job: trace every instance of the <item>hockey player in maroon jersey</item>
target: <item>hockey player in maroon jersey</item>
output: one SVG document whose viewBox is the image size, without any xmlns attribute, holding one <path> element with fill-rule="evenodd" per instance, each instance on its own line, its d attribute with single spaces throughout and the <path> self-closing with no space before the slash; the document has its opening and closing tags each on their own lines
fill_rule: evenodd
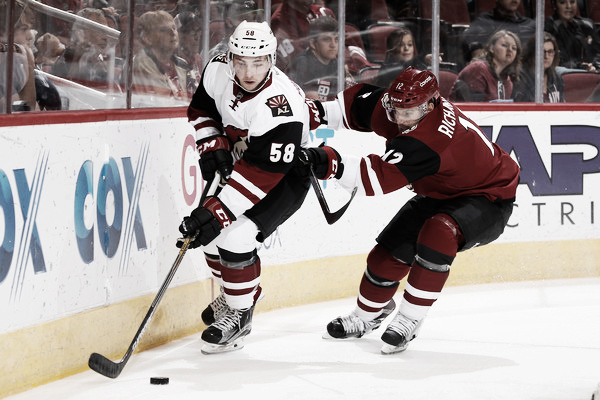
<svg viewBox="0 0 600 400">
<path fill-rule="evenodd" d="M 206 66 L 199 86 L 188 108 L 188 119 L 195 129 L 202 176 L 210 184 L 217 172 L 227 181 L 217 196 L 210 196 L 182 222 L 179 229 L 185 238 L 195 238 L 189 248 L 203 246 L 206 260 L 215 280 L 220 284 L 221 294 L 202 312 L 202 319 L 209 326 L 201 335 L 206 344 L 202 351 L 209 354 L 242 348 L 242 338 L 250 332 L 253 309 L 261 294 L 260 279 L 261 266 L 256 247 L 301 206 L 310 186 L 305 166 L 297 167 L 298 151 L 308 143 L 308 110 L 303 92 L 275 66 L 277 42 L 267 23 L 242 21 L 230 37 L 228 54 L 216 56 Z"/>
<path fill-rule="evenodd" d="M 387 139 L 384 155 L 342 156 L 329 146 L 301 150 L 301 158 L 312 165 L 319 179 L 337 178 L 342 186 L 349 190 L 358 185 L 358 193 L 369 196 L 385 194 L 407 186 L 416 193 L 398 212 L 377 238 L 377 243 L 367 257 L 367 266 L 361 282 L 355 310 L 348 315 L 336 318 L 327 325 L 328 336 L 340 339 L 362 336 L 378 328 L 382 322 L 395 308 L 393 297 L 402 279 L 408 277 L 399 310 L 382 335 L 384 355 L 403 351 L 415 337 L 429 309 L 439 296 L 448 277 L 451 265 L 457 253 L 492 242 L 500 236 L 512 212 L 519 176 L 519 166 L 509 155 L 484 135 L 478 126 L 455 106 L 440 95 L 437 80 L 431 72 L 419 70 L 411 67 L 402 72 L 388 89 L 360 83 L 340 93 L 335 101 L 319 103 L 320 117 L 330 127 L 375 133 Z"/>
</svg>

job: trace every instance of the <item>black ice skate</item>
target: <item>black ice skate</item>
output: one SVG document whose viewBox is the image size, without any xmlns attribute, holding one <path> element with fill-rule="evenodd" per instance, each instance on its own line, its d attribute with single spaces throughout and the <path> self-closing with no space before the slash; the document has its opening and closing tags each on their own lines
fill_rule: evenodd
<svg viewBox="0 0 600 400">
<path fill-rule="evenodd" d="M 224 294 L 224 290 L 222 286 L 220 288 L 220 293 L 203 311 L 201 315 L 202 320 L 207 326 L 212 324 L 222 316 L 229 308 L 226 302 Z"/>
<path fill-rule="evenodd" d="M 327 326 L 327 332 L 329 334 L 323 337 L 327 338 L 344 339 L 351 338 L 359 338 L 369 333 L 378 328 L 387 316 L 392 313 L 395 307 L 395 301 L 392 299 L 382 310 L 380 315 L 376 318 L 370 321 L 365 321 L 360 318 L 353 312 L 346 316 L 337 318 L 331 321 Z"/>
<path fill-rule="evenodd" d="M 214 323 L 204 330 L 201 336 L 202 340 L 206 342 L 201 351 L 205 354 L 210 354 L 226 352 L 236 350 L 243 348 L 243 338 L 251 332 L 252 314 L 253 316 L 254 306 L 249 309 L 241 310 L 230 308 Z"/>
<path fill-rule="evenodd" d="M 411 341 L 415 338 L 422 323 L 422 320 L 413 320 L 398 312 L 385 331 L 382 336 L 384 343 L 381 350 L 382 354 L 391 354 L 404 351 L 408 346 L 410 341 Z"/>
<path fill-rule="evenodd" d="M 203 311 L 201 315 L 202 320 L 207 326 L 212 324 L 222 316 L 229 308 L 225 298 L 224 289 L 221 285 L 220 289 L 220 293 Z M 254 305 L 263 299 L 265 295 L 261 288 L 259 288 L 255 300 Z"/>
</svg>

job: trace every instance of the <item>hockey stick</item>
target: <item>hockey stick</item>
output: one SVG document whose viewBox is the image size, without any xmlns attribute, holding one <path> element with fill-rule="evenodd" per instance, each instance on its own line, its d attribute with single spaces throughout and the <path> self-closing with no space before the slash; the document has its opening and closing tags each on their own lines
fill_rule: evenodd
<svg viewBox="0 0 600 400">
<path fill-rule="evenodd" d="M 356 193 L 358 188 L 356 186 L 352 191 L 350 200 L 341 208 L 335 212 L 331 212 L 326 201 L 320 185 L 316 177 L 312 166 L 310 166 L 310 173 L 309 177 L 326 220 L 328 224 L 332 224 L 339 220 L 348 208 Z"/>
<path fill-rule="evenodd" d="M 88 361 L 88 366 L 93 370 L 109 378 L 117 378 L 134 352 L 142 336 L 154 314 L 163 296 L 171 282 L 193 238 L 185 238 L 176 259 L 158 292 L 138 330 L 125 354 L 120 361 L 114 362 L 99 353 L 92 353 Z M 221 180 L 219 172 L 217 172 L 210 186 L 206 186 L 202 194 L 201 199 L 199 204 L 202 204 L 207 195 L 215 193 Z"/>
</svg>

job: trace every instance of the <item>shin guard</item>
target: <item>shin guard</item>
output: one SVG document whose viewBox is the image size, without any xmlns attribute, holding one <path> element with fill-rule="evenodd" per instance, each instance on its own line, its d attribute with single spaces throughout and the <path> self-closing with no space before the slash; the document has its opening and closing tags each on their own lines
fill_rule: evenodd
<svg viewBox="0 0 600 400">
<path fill-rule="evenodd" d="M 205 253 L 205 259 L 208 266 L 213 276 L 213 278 L 221 287 L 223 282 L 222 280 L 221 271 L 223 267 L 221 263 L 218 255 L 214 255 Z"/>
<path fill-rule="evenodd" d="M 386 250 L 381 245 L 376 245 L 370 253 L 367 259 L 367 267 L 361 280 L 357 302 L 357 312 L 363 319 L 370 319 L 376 317 L 387 303 L 391 300 L 397 290 L 399 283 L 406 275 L 410 271 L 410 266 L 396 259 Z"/>
<path fill-rule="evenodd" d="M 409 318 L 416 320 L 422 320 L 439 296 L 449 275 L 450 266 L 455 258 L 460 243 L 464 240 L 463 236 L 454 220 L 445 214 L 436 214 L 425 222 L 419 234 L 417 241 L 417 254 L 408 277 L 402 303 L 399 310 Z"/>
<path fill-rule="evenodd" d="M 251 265 L 240 268 L 223 267 L 222 274 L 225 297 L 229 306 L 236 309 L 247 309 L 253 306 L 258 299 L 261 291 L 260 284 L 260 279 L 261 267 L 260 258 L 256 257 L 255 262 Z"/>
</svg>

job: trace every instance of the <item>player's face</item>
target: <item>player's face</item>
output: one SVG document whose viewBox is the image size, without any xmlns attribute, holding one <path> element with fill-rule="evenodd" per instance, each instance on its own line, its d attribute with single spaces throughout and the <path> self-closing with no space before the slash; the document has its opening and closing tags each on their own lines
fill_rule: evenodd
<svg viewBox="0 0 600 400">
<path fill-rule="evenodd" d="M 571 21 L 576 16 L 577 10 L 577 4 L 576 0 L 556 0 L 556 9 L 557 13 L 561 20 L 566 21 Z"/>
<path fill-rule="evenodd" d="M 271 67 L 271 63 L 268 56 L 250 57 L 234 55 L 233 58 L 233 66 L 235 75 L 243 89 L 251 92 L 257 89 L 263 82 L 267 76 Z"/>
<path fill-rule="evenodd" d="M 421 105 L 409 108 L 398 108 L 392 106 L 388 113 L 388 119 L 393 122 L 397 124 L 400 131 L 404 131 L 416 125 L 427 113 L 433 109 L 433 103 L 426 103 Z"/>
</svg>

